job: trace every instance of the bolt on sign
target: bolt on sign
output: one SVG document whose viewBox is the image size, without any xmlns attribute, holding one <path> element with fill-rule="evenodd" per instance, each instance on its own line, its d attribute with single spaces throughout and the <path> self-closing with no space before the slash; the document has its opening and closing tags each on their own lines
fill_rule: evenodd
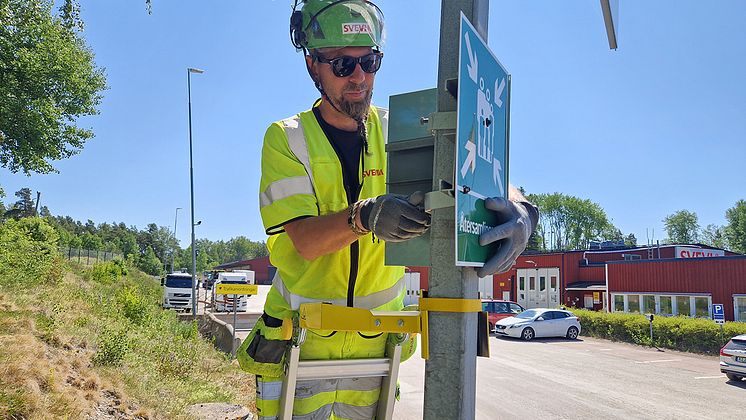
<svg viewBox="0 0 746 420">
<path fill-rule="evenodd" d="M 479 235 L 498 224 L 495 214 L 484 207 L 484 199 L 491 197 L 507 197 L 508 189 L 509 100 L 510 96 L 510 76 L 466 17 L 461 12 L 458 89 L 455 210 L 456 266 L 481 266 L 494 254 L 498 245 L 494 244 L 484 247 L 479 245 Z"/>
</svg>

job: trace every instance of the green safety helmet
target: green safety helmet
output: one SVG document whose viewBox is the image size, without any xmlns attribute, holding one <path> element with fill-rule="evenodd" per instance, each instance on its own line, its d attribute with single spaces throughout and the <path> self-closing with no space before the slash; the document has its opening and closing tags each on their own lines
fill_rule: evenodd
<svg viewBox="0 0 746 420">
<path fill-rule="evenodd" d="M 382 49 L 385 41 L 384 20 L 382 11 L 373 2 L 365 0 L 296 0 L 290 22 L 290 34 L 293 45 L 299 50 L 305 50 L 324 48 L 337 48 L 359 46 Z M 297 10 L 298 3 L 302 3 L 302 8 Z"/>
</svg>

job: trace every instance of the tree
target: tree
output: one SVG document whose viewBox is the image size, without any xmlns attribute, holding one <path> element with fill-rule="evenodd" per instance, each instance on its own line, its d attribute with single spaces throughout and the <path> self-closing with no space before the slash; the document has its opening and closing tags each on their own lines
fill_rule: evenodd
<svg viewBox="0 0 746 420">
<path fill-rule="evenodd" d="M 663 220 L 668 237 L 668 243 L 674 243 L 687 244 L 696 243 L 698 239 L 698 233 L 699 229 L 698 218 L 696 214 L 687 210 L 680 210 L 668 216 Z"/>
<path fill-rule="evenodd" d="M 706 228 L 702 230 L 701 234 L 699 239 L 703 244 L 719 248 L 727 248 L 727 241 L 725 235 L 725 231 L 723 227 L 713 224 L 709 224 Z"/>
<path fill-rule="evenodd" d="M 56 172 L 50 161 L 69 157 L 79 152 L 86 141 L 93 137 L 93 132 L 76 126 L 74 121 L 81 116 L 98 114 L 97 107 L 101 100 L 100 91 L 106 88 L 103 70 L 95 66 L 94 56 L 79 33 L 82 28 L 74 3 L 70 0 L 65 2 L 60 16 L 53 15 L 52 8 L 53 2 L 48 0 L 0 0 L 0 165 L 15 173 L 20 171 L 26 174 Z"/>
<path fill-rule="evenodd" d="M 591 240 L 610 239 L 621 236 L 621 232 L 611 224 L 604 210 L 596 203 L 589 200 L 557 193 L 551 194 L 530 194 L 526 197 L 539 207 L 540 215 L 538 230 L 544 249 L 577 249 L 586 248 Z"/>
<path fill-rule="evenodd" d="M 731 251 L 746 254 L 746 200 L 738 200 L 734 206 L 726 211 L 726 218 L 728 222 L 724 232 Z"/>
<path fill-rule="evenodd" d="M 148 274 L 154 275 L 158 275 L 162 274 L 163 268 L 162 262 L 151 247 L 147 247 L 144 253 L 136 258 L 136 263 L 137 267 L 143 271 Z"/>
<path fill-rule="evenodd" d="M 631 233 L 625 237 L 624 241 L 626 246 L 633 247 L 637 246 L 637 241 L 636 236 L 632 233 Z"/>
<path fill-rule="evenodd" d="M 5 212 L 5 218 L 11 218 L 18 219 L 26 217 L 32 217 L 36 216 L 35 203 L 32 197 L 31 190 L 28 188 L 23 188 L 16 192 L 15 196 L 20 199 L 14 203 L 10 210 Z"/>
</svg>

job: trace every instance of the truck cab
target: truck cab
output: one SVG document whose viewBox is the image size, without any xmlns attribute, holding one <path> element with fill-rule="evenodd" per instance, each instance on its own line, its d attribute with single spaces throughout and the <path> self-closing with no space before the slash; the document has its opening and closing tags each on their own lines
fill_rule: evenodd
<svg viewBox="0 0 746 420">
<path fill-rule="evenodd" d="M 237 270 L 233 272 L 219 272 L 212 288 L 212 294 L 213 310 L 216 312 L 234 311 L 234 307 L 237 312 L 245 312 L 248 308 L 248 295 L 224 295 L 215 293 L 219 284 L 255 284 L 255 279 L 254 272 L 249 270 Z"/>
<path fill-rule="evenodd" d="M 163 298 L 162 307 L 165 309 L 173 309 L 179 311 L 191 311 L 192 305 L 192 278 L 191 274 L 185 273 L 171 273 L 166 275 L 162 281 L 163 291 Z"/>
</svg>

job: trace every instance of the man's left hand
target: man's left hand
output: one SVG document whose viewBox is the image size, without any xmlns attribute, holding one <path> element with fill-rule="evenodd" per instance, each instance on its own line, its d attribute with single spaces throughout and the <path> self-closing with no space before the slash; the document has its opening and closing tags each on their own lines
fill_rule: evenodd
<svg viewBox="0 0 746 420">
<path fill-rule="evenodd" d="M 514 202 L 501 197 L 486 199 L 484 204 L 487 209 L 497 213 L 498 219 L 503 223 L 480 235 L 479 242 L 483 246 L 496 242 L 500 245 L 497 251 L 477 272 L 478 276 L 482 277 L 507 271 L 512 267 L 518 257 L 525 249 L 530 237 L 538 223 L 539 213 L 537 207 L 528 202 Z"/>
</svg>

